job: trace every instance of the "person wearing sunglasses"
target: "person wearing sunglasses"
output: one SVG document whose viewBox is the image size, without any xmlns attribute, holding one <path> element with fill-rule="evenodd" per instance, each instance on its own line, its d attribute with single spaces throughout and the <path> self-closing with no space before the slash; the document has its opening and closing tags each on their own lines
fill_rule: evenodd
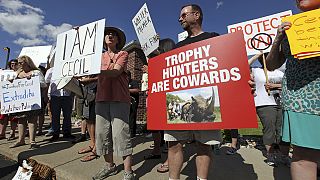
<svg viewBox="0 0 320 180">
<path fill-rule="evenodd" d="M 169 146 L 168 156 L 169 168 L 169 179 L 180 179 L 180 174 L 183 163 L 183 145 L 186 141 L 190 141 L 192 139 L 196 142 L 197 148 L 196 162 L 197 168 L 197 179 L 203 180 L 208 178 L 209 166 L 212 160 L 212 151 L 211 146 L 213 145 L 220 144 L 222 139 L 221 135 L 220 130 L 201 131 L 202 130 L 186 131 L 179 131 L 171 130 L 169 131 L 165 131 L 164 140 L 168 142 Z M 196 42 L 217 36 L 220 34 L 214 32 L 212 33 L 203 31 L 202 26 L 203 14 L 201 9 L 199 5 L 194 4 L 190 4 L 182 7 L 178 21 L 183 29 L 188 32 L 188 37 L 184 40 L 179 42 L 176 46 L 177 48 Z"/>
<path fill-rule="evenodd" d="M 103 43 L 105 51 L 102 55 L 101 62 L 101 72 L 98 76 L 96 98 L 96 154 L 104 157 L 105 163 L 102 168 L 92 179 L 102 179 L 117 174 L 117 168 L 113 159 L 113 153 L 123 158 L 124 170 L 123 180 L 131 180 L 135 178 L 132 169 L 132 156 L 133 150 L 130 135 L 129 121 L 130 107 L 130 96 L 128 84 L 129 84 L 127 73 L 128 53 L 120 50 L 125 46 L 126 38 L 124 32 L 118 28 L 114 27 L 106 27 L 104 34 L 104 41 Z"/>
</svg>

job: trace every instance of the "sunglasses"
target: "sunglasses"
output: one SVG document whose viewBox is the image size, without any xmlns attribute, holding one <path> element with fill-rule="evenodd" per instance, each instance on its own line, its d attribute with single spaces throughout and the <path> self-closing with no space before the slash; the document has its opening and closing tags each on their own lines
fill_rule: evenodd
<svg viewBox="0 0 320 180">
<path fill-rule="evenodd" d="M 196 12 L 184 12 L 186 13 L 182 13 L 179 18 L 180 20 L 180 18 L 184 19 L 185 18 L 190 14 L 194 14 Z"/>
</svg>

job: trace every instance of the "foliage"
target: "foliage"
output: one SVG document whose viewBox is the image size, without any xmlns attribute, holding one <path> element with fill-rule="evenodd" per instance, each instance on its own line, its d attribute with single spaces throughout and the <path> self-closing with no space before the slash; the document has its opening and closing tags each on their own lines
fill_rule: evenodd
<svg viewBox="0 0 320 180">
<path fill-rule="evenodd" d="M 180 96 L 169 94 L 169 92 L 166 96 L 166 105 L 168 106 L 170 102 L 174 101 L 180 103 L 185 101 L 179 97 Z"/>
</svg>

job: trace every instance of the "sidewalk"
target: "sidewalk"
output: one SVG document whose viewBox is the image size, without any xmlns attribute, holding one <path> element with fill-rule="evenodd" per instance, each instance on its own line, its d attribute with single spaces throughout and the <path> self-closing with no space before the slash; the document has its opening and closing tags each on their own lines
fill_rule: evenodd
<svg viewBox="0 0 320 180">
<path fill-rule="evenodd" d="M 53 143 L 47 141 L 48 137 L 42 136 L 35 138 L 41 147 L 35 150 L 30 150 L 28 145 L 11 149 L 8 147 L 15 141 L 0 140 L 0 153 L 14 160 L 20 160 L 31 157 L 40 163 L 48 165 L 56 170 L 57 176 L 59 180 L 86 180 L 91 178 L 103 165 L 103 157 L 93 161 L 84 163 L 79 160 L 85 155 L 76 154 L 79 149 L 88 145 L 88 141 L 74 145 L 70 142 L 63 139 Z M 282 165 L 275 168 L 269 166 L 264 162 L 265 158 L 259 150 L 252 148 L 241 148 L 236 155 L 225 155 L 226 147 L 222 147 L 219 154 L 214 154 L 214 159 L 209 174 L 209 180 L 230 180 L 234 179 L 241 180 L 253 180 L 257 179 L 262 180 L 290 180 L 290 169 Z M 147 138 L 144 135 L 133 139 L 134 148 L 133 161 L 133 169 L 136 175 L 137 179 L 146 180 L 168 180 L 168 173 L 161 174 L 156 171 L 157 166 L 167 158 L 166 154 L 162 154 L 162 160 L 152 160 L 144 161 L 144 156 L 151 152 L 150 147 L 152 140 Z M 196 179 L 195 156 L 194 144 L 188 145 L 184 148 L 185 158 L 185 162 L 182 169 L 181 179 Z M 117 180 L 122 179 L 123 169 L 122 158 L 115 157 L 115 161 L 120 171 L 117 175 L 107 178 Z"/>
</svg>

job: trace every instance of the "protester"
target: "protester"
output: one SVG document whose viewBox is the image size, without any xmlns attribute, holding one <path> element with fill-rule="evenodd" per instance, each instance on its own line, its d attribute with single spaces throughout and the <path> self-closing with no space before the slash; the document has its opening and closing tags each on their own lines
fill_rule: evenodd
<svg viewBox="0 0 320 180">
<path fill-rule="evenodd" d="M 13 117 L 10 117 L 9 119 L 8 115 L 2 114 L 4 115 L 0 115 L 0 139 L 5 139 L 5 133 L 7 126 L 8 122 L 10 122 L 10 128 L 11 126 L 10 135 L 7 139 L 9 141 L 10 141 L 16 138 L 15 136 L 15 132 L 17 125 L 17 119 Z M 17 59 L 14 59 L 10 60 L 8 64 L 9 64 L 9 69 L 14 71 L 16 72 L 19 68 L 18 60 Z"/>
<path fill-rule="evenodd" d="M 207 179 L 208 177 L 209 166 L 211 162 L 212 158 L 212 154 L 211 145 L 219 144 L 221 140 L 221 135 L 220 130 L 214 130 L 206 131 L 202 130 L 196 131 L 165 131 L 164 139 L 169 142 L 168 161 L 169 159 L 169 179 L 180 179 L 180 172 L 182 167 L 183 161 L 183 144 L 188 140 L 194 138 L 196 142 L 197 148 L 196 162 L 197 170 L 197 179 Z M 179 21 L 183 29 L 188 32 L 188 37 L 184 40 L 178 43 L 176 47 L 181 47 L 192 43 L 213 37 L 218 35 L 217 33 L 213 33 L 203 32 L 202 27 L 202 22 L 203 16 L 201 8 L 197 5 L 191 4 L 182 7 L 179 18 Z"/>
<path fill-rule="evenodd" d="M 231 140 L 231 147 L 227 149 L 226 154 L 229 155 L 233 155 L 237 153 L 238 148 L 237 144 L 238 146 L 238 138 L 239 136 L 238 129 L 232 129 L 230 130 Z"/>
<path fill-rule="evenodd" d="M 20 112 L 9 115 L 18 119 L 18 125 L 19 137 L 17 142 L 10 146 L 10 148 L 14 148 L 20 146 L 25 145 L 25 136 L 26 124 L 28 121 L 29 135 L 30 147 L 31 149 L 39 147 L 36 143 L 35 139 L 36 133 L 35 134 L 36 128 L 36 124 L 37 116 L 42 113 L 44 110 L 43 108 L 38 110 L 33 110 L 25 112 Z M 46 98 L 45 94 L 46 86 L 43 75 L 42 74 L 34 64 L 31 58 L 27 56 L 22 56 L 18 58 L 18 60 L 19 65 L 21 65 L 21 69 L 17 71 L 17 78 L 30 78 L 34 76 L 39 76 L 40 80 L 41 95 L 41 99 L 42 107 L 43 107 Z"/>
<path fill-rule="evenodd" d="M 308 179 L 317 179 L 317 163 L 320 159 L 320 140 L 319 142 L 320 133 L 319 129 L 320 125 L 320 105 L 319 101 L 320 93 L 319 89 L 320 79 L 320 58 L 317 57 L 301 60 L 296 59 L 290 52 L 290 45 L 284 31 L 290 29 L 292 24 L 289 22 L 283 22 L 279 27 L 271 50 L 267 58 L 267 69 L 272 70 L 279 68 L 286 60 L 286 69 L 282 85 L 282 100 L 284 112 L 283 132 L 282 140 L 293 143 L 293 156 L 291 166 L 291 176 L 293 180 Z M 320 8 L 320 0 L 296 0 L 297 7 L 302 11 L 308 11 L 318 9 Z"/>
<path fill-rule="evenodd" d="M 95 111 L 95 99 L 89 99 L 85 96 L 83 107 L 83 116 L 81 116 L 85 119 L 87 128 L 90 136 L 90 144 L 89 146 L 78 151 L 78 154 L 83 154 L 89 152 L 89 154 L 82 158 L 80 161 L 85 162 L 87 162 L 100 157 L 96 154 L 96 147 L 95 142 L 96 144 L 95 133 L 96 116 Z M 83 84 L 86 91 L 92 94 L 95 94 L 97 87 L 97 78 L 94 74 L 90 76 L 86 76 L 81 78 L 80 80 L 81 84 Z"/>
<path fill-rule="evenodd" d="M 15 71 L 17 71 L 18 70 L 20 66 L 19 67 L 18 60 L 17 59 L 13 59 L 9 61 L 9 69 Z"/>
<path fill-rule="evenodd" d="M 137 112 L 139 101 L 139 84 L 137 80 L 132 79 L 130 71 L 127 71 L 127 75 L 129 80 L 129 89 L 131 100 L 130 112 L 129 119 L 129 125 L 130 129 L 131 137 L 135 137 L 136 133 L 137 126 L 136 123 Z"/>
<path fill-rule="evenodd" d="M 43 111 L 43 113 L 38 116 L 38 125 L 37 127 L 38 131 L 36 135 L 39 136 L 41 136 L 43 134 L 42 129 L 43 131 L 43 126 L 45 118 L 45 111 Z M 45 77 L 46 73 L 47 69 L 41 65 L 39 65 L 38 68 Z M 48 102 L 44 102 L 45 107 L 42 108 L 45 109 L 46 109 L 47 103 Z"/>
<path fill-rule="evenodd" d="M 63 113 L 63 123 L 62 127 L 63 133 L 63 137 L 66 138 L 74 139 L 75 138 L 71 133 L 71 118 L 73 103 L 73 95 L 68 91 L 62 88 L 63 89 L 57 89 L 57 85 L 59 81 L 60 80 L 53 80 L 52 77 L 53 72 L 53 68 L 52 66 L 49 70 L 48 68 L 45 78 L 46 83 L 49 85 L 49 92 L 48 92 L 50 99 L 50 105 L 52 125 L 52 137 L 48 140 L 51 141 L 56 141 L 59 139 L 60 131 L 60 119 L 61 109 Z"/>
<path fill-rule="evenodd" d="M 280 136 L 282 124 L 282 110 L 280 104 L 276 104 L 276 98 L 279 98 L 279 93 L 281 89 L 281 83 L 283 75 L 283 72 L 277 69 L 273 71 L 267 71 L 268 81 L 266 83 L 266 76 L 263 68 L 264 68 L 263 58 L 260 56 L 259 61 L 262 66 L 257 68 L 252 68 L 252 72 L 256 85 L 256 96 L 254 97 L 256 109 L 258 115 L 262 124 L 263 128 L 263 142 L 267 151 L 267 158 L 266 163 L 270 166 L 277 166 L 275 153 L 273 152 L 280 142 Z M 268 95 L 267 90 L 269 93 Z"/>
<path fill-rule="evenodd" d="M 164 145 L 163 138 L 164 134 L 163 131 L 152 131 L 152 135 L 154 143 L 154 146 L 152 152 L 148 155 L 144 157 L 145 160 L 154 159 L 160 159 L 161 157 L 161 145 Z M 173 40 L 168 38 L 164 39 L 162 39 L 159 41 L 159 45 L 158 49 L 153 52 L 149 55 L 149 58 L 152 58 L 158 55 L 169 51 L 175 48 L 175 44 Z M 157 172 L 162 173 L 168 172 L 169 171 L 168 160 L 167 158 L 166 161 L 158 166 L 157 171 Z M 147 65 L 144 65 L 143 70 L 146 73 L 148 73 L 148 69 Z"/>
<path fill-rule="evenodd" d="M 124 165 L 124 175 L 123 179 L 134 179 L 134 175 L 132 169 L 132 154 L 133 150 L 130 135 L 129 123 L 130 103 L 130 96 L 128 86 L 129 82 L 126 74 L 128 58 L 128 53 L 121 50 L 125 44 L 126 40 L 124 32 L 116 27 L 106 27 L 104 35 L 104 47 L 106 51 L 102 55 L 101 66 L 101 72 L 98 76 L 97 92 L 96 97 L 96 152 L 98 156 L 103 156 L 106 163 L 103 167 L 92 179 L 102 179 L 117 173 L 117 168 L 113 160 L 113 153 L 123 157 Z"/>
<path fill-rule="evenodd" d="M 85 99 L 84 99 L 81 97 L 76 96 L 75 98 L 76 110 L 76 117 L 81 120 L 81 125 L 80 123 L 81 129 L 80 136 L 73 140 L 72 143 L 74 144 L 88 140 L 87 139 L 87 123 L 85 117 L 84 119 L 84 115 L 83 110 L 85 109 L 84 107 Z M 80 150 L 78 153 L 82 151 Z M 88 109 L 87 107 L 86 109 Z M 78 123 L 77 121 L 76 123 Z M 79 153 L 81 154 L 83 153 Z"/>
</svg>

